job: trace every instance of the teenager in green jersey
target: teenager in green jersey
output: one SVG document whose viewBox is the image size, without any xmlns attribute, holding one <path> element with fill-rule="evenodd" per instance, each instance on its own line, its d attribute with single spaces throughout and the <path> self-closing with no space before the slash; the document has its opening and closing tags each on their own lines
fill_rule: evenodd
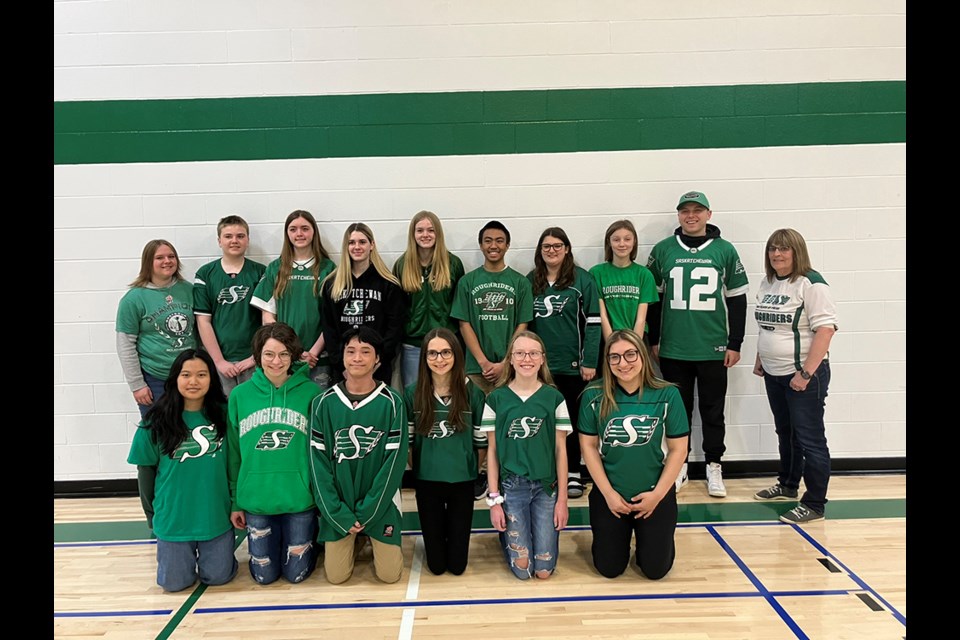
<svg viewBox="0 0 960 640">
<path fill-rule="evenodd" d="M 322 243 L 316 221 L 312 213 L 298 209 L 288 215 L 284 224 L 284 243 L 279 257 L 268 265 L 264 276 L 254 291 L 251 305 L 261 310 L 263 324 L 281 321 L 292 327 L 306 349 L 294 358 L 309 364 L 309 377 L 323 390 L 331 383 L 331 373 L 325 349 L 324 332 L 321 311 L 322 305 L 320 291 L 322 281 L 335 267 Z"/>
<path fill-rule="evenodd" d="M 458 322 L 449 316 L 458 282 L 464 274 L 464 268 L 460 259 L 447 250 L 442 226 L 438 217 L 432 212 L 424 210 L 417 213 L 410 221 L 406 251 L 395 262 L 393 271 L 408 299 L 409 314 L 404 330 L 401 351 L 401 377 L 404 388 L 417 381 L 421 344 L 426 333 L 435 327 L 445 327 L 456 333 L 459 329 Z"/>
<path fill-rule="evenodd" d="M 534 296 L 534 318 L 528 326 L 542 338 L 548 352 L 548 365 L 557 388 L 563 395 L 570 413 L 573 430 L 567 441 L 568 473 L 566 488 L 569 498 L 579 498 L 585 490 L 581 480 L 581 459 L 576 420 L 579 409 L 580 394 L 587 383 L 595 378 L 600 341 L 601 327 L 596 283 L 590 274 L 575 264 L 571 244 L 563 228 L 551 227 L 543 231 L 537 244 L 534 270 L 526 275 L 532 285 Z"/>
<path fill-rule="evenodd" d="M 194 280 L 193 301 L 198 333 L 204 347 L 214 360 L 224 391 L 228 395 L 236 385 L 251 378 L 256 366 L 251 350 L 251 342 L 254 332 L 262 323 L 261 311 L 250 304 L 253 292 L 267 268 L 262 264 L 244 257 L 249 246 L 249 226 L 241 216 L 230 215 L 221 219 L 217 226 L 218 243 L 223 253 L 223 257 L 199 267 Z"/>
<path fill-rule="evenodd" d="M 167 378 L 172 364 L 179 354 L 196 346 L 194 331 L 193 296 L 192 285 L 183 278 L 178 254 L 171 243 L 162 239 L 148 241 L 142 250 L 140 272 L 118 304 L 115 328 L 116 332 L 116 347 L 124 376 L 143 417 L 148 409 L 164 392 L 164 382 Z"/>
<path fill-rule="evenodd" d="M 446 328 L 436 328 L 426 333 L 420 355 L 418 380 L 405 388 L 404 397 L 408 420 L 410 441 L 410 462 L 416 484 L 416 499 L 428 568 L 437 576 L 449 571 L 456 576 L 462 574 L 467 565 L 474 504 L 474 483 L 477 465 L 477 449 L 487 447 L 486 439 L 480 435 L 479 429 L 484 407 L 484 393 L 465 376 L 463 350 L 454 333 Z"/>
<path fill-rule="evenodd" d="M 579 425 L 582 452 L 595 486 L 589 495 L 590 523 L 593 534 L 592 553 L 594 565 L 603 576 L 613 578 L 623 573 L 629 563 L 631 536 L 636 538 L 635 560 L 640 570 L 648 579 L 662 579 L 672 567 L 676 553 L 674 540 L 678 511 L 674 481 L 686 455 L 689 425 L 679 392 L 674 385 L 655 377 L 646 347 L 638 334 L 629 329 L 612 333 L 605 344 L 602 380 L 587 387 L 582 398 Z"/>
<path fill-rule="evenodd" d="M 408 441 L 406 412 L 402 398 L 384 382 L 374 379 L 374 373 L 383 352 L 383 340 L 373 328 L 362 325 L 343 334 L 342 359 L 345 377 L 315 400 L 311 412 L 311 457 L 313 485 L 320 514 L 319 540 L 324 543 L 324 568 L 328 582 L 339 584 L 349 579 L 353 572 L 357 552 L 362 545 L 357 544 L 357 535 L 366 535 L 371 542 L 376 576 L 384 582 L 392 583 L 400 580 L 403 564 L 401 545 L 401 483 L 407 460 Z"/>
<path fill-rule="evenodd" d="M 499 385 L 487 398 L 480 430 L 494 433 L 489 439 L 488 472 L 490 488 L 487 499 L 492 525 L 498 530 L 506 561 L 516 577 L 546 579 L 552 575 L 557 565 L 559 533 L 568 523 L 567 494 L 557 480 L 567 474 L 566 437 L 572 430 L 568 411 L 562 395 L 552 384 L 543 342 L 534 332 L 522 331 L 511 341 Z"/>
<path fill-rule="evenodd" d="M 251 380 L 238 385 L 229 398 L 228 422 L 228 441 L 230 484 L 233 501 L 231 519 L 235 527 L 248 531 L 249 568 L 254 581 L 264 585 L 276 581 L 281 575 L 292 584 L 302 582 L 313 572 L 316 562 L 317 513 L 310 481 L 309 416 L 311 401 L 321 392 L 308 376 L 309 365 L 295 356 L 303 351 L 303 345 L 291 327 L 281 321 L 262 326 L 255 334 L 252 347 L 258 366 Z"/>
<path fill-rule="evenodd" d="M 151 406 L 134 436 L 127 462 L 137 465 L 139 492 L 147 523 L 157 537 L 157 583 L 167 592 L 181 591 L 191 586 L 199 579 L 202 584 L 219 585 L 231 581 L 239 568 L 234 553 L 234 530 L 230 520 L 230 498 L 225 437 L 227 429 L 225 398 L 211 358 L 205 351 L 187 349 L 177 357 L 165 382 L 165 392 Z"/>
</svg>

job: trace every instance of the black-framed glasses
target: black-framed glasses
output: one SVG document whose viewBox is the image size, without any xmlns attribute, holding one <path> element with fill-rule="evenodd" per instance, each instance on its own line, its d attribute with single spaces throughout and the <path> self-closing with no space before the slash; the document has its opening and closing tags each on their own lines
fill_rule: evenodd
<svg viewBox="0 0 960 640">
<path fill-rule="evenodd" d="M 565 244 L 561 242 L 561 243 L 546 244 L 548 243 L 541 244 L 541 248 L 543 252 L 552 251 L 561 251 L 565 246 Z"/>
<path fill-rule="evenodd" d="M 630 363 L 637 361 L 639 357 L 639 350 L 634 349 L 623 352 L 623 354 L 613 353 L 608 354 L 607 359 L 610 365 L 615 365 L 620 364 L 621 358 L 627 362 Z"/>
<path fill-rule="evenodd" d="M 773 245 L 768 245 L 766 250 L 770 253 L 774 253 L 779 251 L 781 253 L 785 253 L 792 250 L 792 248 L 787 246 Z"/>
<path fill-rule="evenodd" d="M 443 349 L 439 351 L 433 350 L 428 350 L 426 353 L 426 358 L 429 360 L 435 360 L 439 357 L 445 360 L 447 360 L 453 357 L 454 353 L 451 349 Z"/>
</svg>

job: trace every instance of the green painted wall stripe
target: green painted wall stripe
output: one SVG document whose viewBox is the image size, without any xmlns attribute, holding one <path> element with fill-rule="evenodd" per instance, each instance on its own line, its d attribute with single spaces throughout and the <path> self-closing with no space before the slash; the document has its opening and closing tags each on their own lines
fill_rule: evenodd
<svg viewBox="0 0 960 640">
<path fill-rule="evenodd" d="M 847 144 L 906 142 L 906 81 L 885 81 L 731 86 L 345 95 L 215 99 L 54 102 L 54 164 L 248 160 L 342 157 L 451 155 Z"/>
</svg>

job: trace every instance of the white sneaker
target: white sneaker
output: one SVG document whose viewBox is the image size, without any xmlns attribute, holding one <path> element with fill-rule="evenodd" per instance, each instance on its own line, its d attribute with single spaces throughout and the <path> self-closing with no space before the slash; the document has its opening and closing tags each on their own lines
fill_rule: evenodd
<svg viewBox="0 0 960 640">
<path fill-rule="evenodd" d="M 709 463 L 706 468 L 708 494 L 713 497 L 726 497 L 727 493 L 722 476 L 722 466 L 718 463 Z"/>
<path fill-rule="evenodd" d="M 676 491 L 678 492 L 687 484 L 688 480 L 688 464 L 684 463 L 675 481 Z"/>
</svg>

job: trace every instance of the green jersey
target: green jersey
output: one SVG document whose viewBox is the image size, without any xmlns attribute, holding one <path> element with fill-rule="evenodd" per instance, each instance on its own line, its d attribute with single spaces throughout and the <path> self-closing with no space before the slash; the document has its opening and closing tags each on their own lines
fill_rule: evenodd
<svg viewBox="0 0 960 640">
<path fill-rule="evenodd" d="M 444 327 L 459 334 L 459 324 L 451 318 L 450 313 L 459 280 L 464 276 L 464 268 L 461 259 L 449 253 L 450 287 L 435 292 L 430 281 L 432 265 L 421 267 L 421 289 L 415 293 L 404 292 L 408 299 L 409 316 L 404 328 L 404 343 L 419 348 L 426 333 L 435 328 Z M 394 264 L 393 273 L 402 283 L 402 273 L 405 259 L 402 255 Z"/>
<path fill-rule="evenodd" d="M 193 296 L 192 285 L 184 281 L 179 281 L 168 287 L 160 288 L 152 286 L 131 288 L 121 299 L 118 308 L 115 327 L 117 332 L 137 336 L 137 351 L 142 369 L 159 379 L 166 379 L 173 363 L 180 353 L 196 346 L 194 331 Z"/>
<path fill-rule="evenodd" d="M 594 278 L 612 330 L 634 329 L 639 305 L 643 303 L 649 304 L 656 303 L 658 299 L 655 282 L 649 270 L 641 265 L 631 262 L 627 267 L 618 267 L 608 261 L 591 267 L 590 273 Z"/>
<path fill-rule="evenodd" d="M 231 504 L 228 482 L 228 464 L 226 442 L 217 436 L 216 428 L 202 412 L 184 411 L 182 415 L 187 429 L 184 439 L 171 456 L 162 454 L 150 428 L 142 426 L 136 430 L 127 459 L 128 463 L 140 466 L 156 467 L 153 527 L 158 539 L 174 542 L 203 541 L 214 539 L 232 528 L 230 520 Z"/>
<path fill-rule="evenodd" d="M 307 351 L 317 342 L 323 330 L 321 310 L 322 302 L 319 292 L 321 286 L 314 287 L 316 280 L 313 275 L 314 258 L 304 262 L 295 262 L 282 297 L 276 298 L 274 293 L 281 263 L 279 258 L 269 264 L 262 279 L 255 289 L 250 304 L 257 308 L 275 315 L 277 320 L 292 326 Z M 322 259 L 318 280 L 322 281 L 336 267 L 330 259 Z"/>
<path fill-rule="evenodd" d="M 263 276 L 266 268 L 263 264 L 246 258 L 239 273 L 226 274 L 219 259 L 198 268 L 194 281 L 193 298 L 194 313 L 211 317 L 212 326 L 223 357 L 230 362 L 238 362 L 251 356 L 251 344 L 254 333 L 262 324 L 260 310 L 250 305 L 253 291 Z"/>
<path fill-rule="evenodd" d="M 540 336 L 546 347 L 549 368 L 552 374 L 567 375 L 580 375 L 580 367 L 596 368 L 601 334 L 601 327 L 597 289 L 594 278 L 582 268 L 574 266 L 575 278 L 571 285 L 563 289 L 558 289 L 550 283 L 543 293 L 534 295 L 534 314 L 529 328 Z M 531 272 L 526 275 L 532 286 L 535 272 Z"/>
<path fill-rule="evenodd" d="M 449 407 L 447 402 L 433 393 L 434 416 L 433 425 L 426 436 L 416 433 L 416 421 L 419 415 L 414 399 L 416 383 L 407 386 L 404 391 L 404 401 L 406 408 L 414 477 L 420 480 L 454 483 L 476 479 L 478 463 L 476 449 L 487 447 L 486 437 L 480 434 L 480 423 L 483 413 L 485 397 L 482 391 L 467 378 L 466 385 L 469 402 L 469 411 L 463 416 L 466 426 L 461 432 L 455 431 L 449 422 Z"/>
<path fill-rule="evenodd" d="M 643 388 L 641 393 L 629 394 L 616 384 L 614 397 L 618 408 L 606 417 L 599 416 L 603 393 L 602 382 L 594 382 L 585 389 L 581 403 L 578 428 L 583 435 L 598 436 L 598 447 L 605 473 L 613 488 L 628 502 L 635 495 L 653 489 L 659 480 L 668 450 L 667 439 L 688 436 L 690 431 L 685 409 L 677 387 L 671 385 L 662 389 Z"/>
<path fill-rule="evenodd" d="M 450 315 L 457 320 L 468 322 L 477 336 L 482 352 L 490 362 L 499 362 L 504 358 L 511 338 L 518 325 L 530 322 L 533 317 L 532 289 L 528 280 L 514 269 L 507 267 L 498 272 L 488 272 L 482 266 L 467 274 L 460 280 Z M 472 352 L 466 349 L 466 374 L 481 374 L 482 370 Z"/>
<path fill-rule="evenodd" d="M 314 401 L 311 414 L 311 456 L 313 485 L 320 515 L 318 540 L 322 542 L 341 540 L 357 522 L 364 526 L 364 533 L 382 542 L 399 546 L 401 542 L 401 483 L 407 460 L 408 445 L 406 412 L 402 398 L 382 381 L 367 397 L 355 402 L 349 398 L 342 382 L 327 390 Z"/>
<path fill-rule="evenodd" d="M 729 337 L 725 298 L 747 294 L 749 281 L 734 245 L 719 237 L 719 230 L 708 224 L 708 235 L 714 235 L 698 247 L 687 247 L 678 233 L 655 244 L 648 259 L 648 264 L 663 298 L 660 343 L 660 356 L 679 360 L 723 360 Z"/>
<path fill-rule="evenodd" d="M 494 432 L 497 458 L 501 477 L 511 474 L 519 475 L 533 481 L 540 481 L 545 490 L 552 495 L 556 490 L 557 479 L 556 456 L 556 431 L 572 432 L 570 417 L 562 394 L 553 386 L 542 384 L 540 388 L 529 397 L 522 398 L 508 386 L 497 387 L 487 396 L 481 426 L 482 432 Z"/>
</svg>

